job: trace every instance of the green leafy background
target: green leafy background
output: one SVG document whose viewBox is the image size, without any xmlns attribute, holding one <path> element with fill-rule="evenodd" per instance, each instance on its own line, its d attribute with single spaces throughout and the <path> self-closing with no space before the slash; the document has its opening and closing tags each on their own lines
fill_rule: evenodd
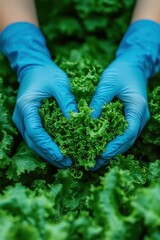
<svg viewBox="0 0 160 240">
<path fill-rule="evenodd" d="M 43 240 L 71 240 L 82 239 L 89 240 L 94 239 L 105 240 L 160 240 L 160 156 L 160 130 L 159 126 L 160 122 L 160 98 L 159 75 L 150 80 L 148 92 L 151 117 L 150 121 L 132 148 L 123 155 L 116 156 L 115 160 L 96 173 L 85 171 L 80 178 L 75 178 L 69 169 L 59 170 L 45 162 L 28 148 L 13 124 L 11 118 L 15 103 L 18 86 L 16 77 L 10 68 L 5 58 L 0 54 L 0 181 L 0 240 L 16 240 L 20 239 Z M 41 28 L 46 37 L 53 58 L 63 68 L 69 68 L 67 73 L 71 72 L 72 76 L 82 80 L 82 86 L 85 81 L 85 76 L 90 76 L 94 79 L 99 79 L 100 73 L 114 58 L 114 54 L 123 35 L 129 24 L 135 1 L 131 0 L 118 1 L 114 0 L 75 0 L 51 1 L 37 0 L 37 9 Z M 83 71 L 83 79 L 79 64 L 84 64 L 87 60 L 87 69 Z M 82 90 L 80 86 L 75 96 L 80 97 Z M 90 93 L 95 89 L 92 88 Z"/>
</svg>

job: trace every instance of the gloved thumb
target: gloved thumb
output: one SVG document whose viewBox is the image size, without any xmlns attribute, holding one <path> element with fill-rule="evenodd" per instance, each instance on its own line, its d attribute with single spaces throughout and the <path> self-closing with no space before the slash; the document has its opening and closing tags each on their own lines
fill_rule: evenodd
<svg viewBox="0 0 160 240">
<path fill-rule="evenodd" d="M 78 112 L 77 104 L 75 100 L 75 97 L 71 91 L 70 88 L 66 88 L 65 93 L 64 91 L 60 89 L 56 95 L 56 97 L 55 97 L 60 108 L 62 112 L 65 117 L 69 118 L 69 115 L 70 111 L 77 112 Z"/>
<path fill-rule="evenodd" d="M 59 68 L 57 72 L 55 71 L 53 76 L 51 77 L 56 80 L 55 81 L 50 90 L 50 94 L 55 98 L 62 112 L 65 117 L 69 117 L 69 111 L 78 112 L 77 103 L 76 103 L 74 94 L 72 92 L 69 78 L 68 78 L 67 74 L 62 71 Z"/>
<path fill-rule="evenodd" d="M 93 111 L 91 114 L 91 115 L 93 118 L 97 118 L 101 115 L 103 108 L 104 104 L 108 103 L 116 96 L 118 88 L 117 90 L 116 78 L 115 81 L 114 81 L 112 73 L 109 73 L 108 70 L 105 70 L 102 75 L 101 78 L 101 79 L 94 94 L 90 104 L 90 108 L 94 110 Z"/>
</svg>

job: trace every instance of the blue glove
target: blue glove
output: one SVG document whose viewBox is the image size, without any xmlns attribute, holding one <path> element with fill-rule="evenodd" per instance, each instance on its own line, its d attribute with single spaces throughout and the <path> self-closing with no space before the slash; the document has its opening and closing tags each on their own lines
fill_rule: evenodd
<svg viewBox="0 0 160 240">
<path fill-rule="evenodd" d="M 121 42 L 116 54 L 116 58 L 103 72 L 98 86 L 91 102 L 90 107 L 94 109 L 91 117 L 97 118 L 100 116 L 104 103 L 109 103 L 115 96 L 120 99 L 121 99 L 124 105 L 125 117 L 128 122 L 128 126 L 124 134 L 120 136 L 118 136 L 106 146 L 106 150 L 97 161 L 96 165 L 92 170 L 94 171 L 98 169 L 109 162 L 109 160 L 119 153 L 123 153 L 132 146 L 146 124 L 150 117 L 147 98 L 147 84 L 148 78 L 158 72 L 160 65 L 160 26 L 158 23 L 148 20 L 140 20 L 130 25 L 130 26 Z"/>
<path fill-rule="evenodd" d="M 15 109 L 13 115 L 13 120 L 29 147 L 47 161 L 52 164 L 60 168 L 71 166 L 72 162 L 69 157 L 65 158 L 60 151 L 59 147 L 54 143 L 49 135 L 45 131 L 42 126 L 40 117 L 38 113 L 38 108 L 40 107 L 42 99 L 51 97 L 55 98 L 64 116 L 69 117 L 68 112 L 71 110 L 76 112 L 76 105 L 74 96 L 71 92 L 70 82 L 67 76 L 52 60 L 49 52 L 46 46 L 46 42 L 44 37 L 40 30 L 37 27 L 30 23 L 22 22 L 18 22 L 10 25 L 3 30 L 0 35 L 0 50 L 8 57 L 11 67 L 17 72 L 18 80 L 20 84 Z"/>
</svg>

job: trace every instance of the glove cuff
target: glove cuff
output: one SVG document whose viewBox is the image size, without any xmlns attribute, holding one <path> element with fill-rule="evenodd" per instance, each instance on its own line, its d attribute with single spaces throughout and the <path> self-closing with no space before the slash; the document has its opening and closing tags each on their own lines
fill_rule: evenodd
<svg viewBox="0 0 160 240">
<path fill-rule="evenodd" d="M 49 61 L 47 60 L 52 58 L 51 57 L 49 51 L 46 46 L 46 41 L 42 33 L 39 28 L 34 25 L 34 24 L 26 22 L 18 22 L 8 25 L 0 34 L 0 49 L 3 53 L 8 59 L 13 70 L 17 72 L 18 78 L 19 83 L 23 77 L 25 69 L 28 69 L 28 67 L 34 67 L 35 65 L 39 65 L 43 66 Z"/>
<path fill-rule="evenodd" d="M 130 25 L 121 42 L 118 49 L 116 54 L 116 58 L 122 57 L 121 58 L 123 62 L 123 60 L 126 61 L 131 62 L 137 66 L 143 71 L 146 78 L 152 77 L 154 75 L 159 71 L 160 67 L 160 24 L 157 23 L 151 20 L 138 20 Z"/>
</svg>

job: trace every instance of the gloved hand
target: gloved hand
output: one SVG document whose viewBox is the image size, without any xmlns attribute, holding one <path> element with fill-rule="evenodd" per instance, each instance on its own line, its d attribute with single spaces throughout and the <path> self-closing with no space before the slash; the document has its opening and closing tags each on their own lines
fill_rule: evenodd
<svg viewBox="0 0 160 240">
<path fill-rule="evenodd" d="M 116 58 L 104 71 L 102 75 L 98 86 L 89 107 L 95 109 L 91 117 L 97 118 L 100 116 L 104 103 L 109 103 L 115 96 L 120 99 L 121 99 L 124 105 L 125 117 L 128 123 L 128 127 L 123 135 L 118 136 L 107 145 L 105 151 L 97 161 L 96 166 L 91 170 L 94 171 L 108 163 L 111 158 L 120 153 L 123 153 L 131 147 L 143 129 L 150 117 L 147 98 L 147 84 L 148 78 L 154 75 L 159 70 L 160 64 L 160 25 L 155 22 L 148 20 L 139 20 L 132 24 L 131 24 L 122 41 L 116 54 Z"/>
<path fill-rule="evenodd" d="M 51 97 L 55 98 L 64 116 L 69 117 L 68 112 L 71 110 L 76 112 L 76 105 L 74 96 L 71 92 L 70 83 L 67 76 L 51 59 L 51 57 L 46 45 L 44 37 L 40 30 L 32 24 L 24 22 L 20 22 L 18 23 L 14 23 L 5 28 L 0 35 L 0 49 L 9 59 L 11 67 L 17 72 L 18 80 L 20 84 L 15 109 L 13 115 L 13 120 L 25 140 L 30 148 L 37 153 L 44 159 L 50 163 L 60 168 L 71 166 L 72 162 L 69 157 L 65 158 L 60 151 L 59 147 L 54 143 L 49 135 L 45 131 L 42 126 L 40 117 L 38 113 L 38 108 L 40 107 L 42 99 Z"/>
</svg>

